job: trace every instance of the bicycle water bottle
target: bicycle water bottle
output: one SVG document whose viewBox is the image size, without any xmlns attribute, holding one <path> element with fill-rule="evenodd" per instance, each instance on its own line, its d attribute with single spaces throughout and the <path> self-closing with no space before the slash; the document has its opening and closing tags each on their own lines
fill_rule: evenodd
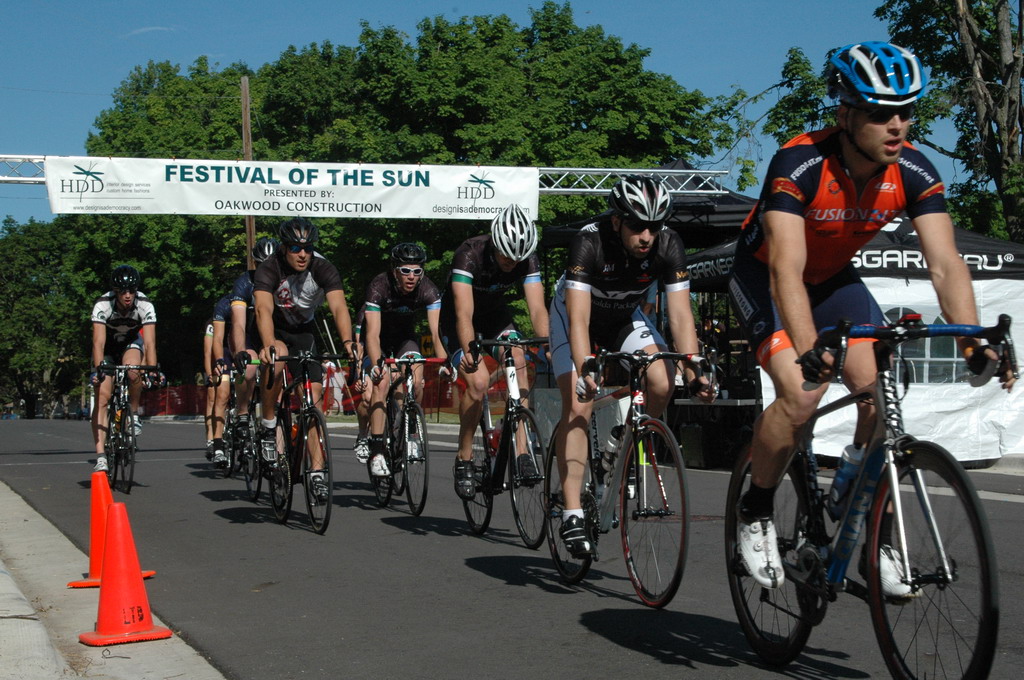
<svg viewBox="0 0 1024 680">
<path fill-rule="evenodd" d="M 841 512 L 850 483 L 854 480 L 858 472 L 865 453 L 864 448 L 858 448 L 851 444 L 845 447 L 841 460 L 841 463 L 835 475 L 830 492 L 827 507 L 830 515 L 834 520 L 838 518 Z"/>
<path fill-rule="evenodd" d="M 503 424 L 503 419 L 500 419 L 489 434 L 488 437 L 488 444 L 491 455 L 495 455 L 497 451 L 500 442 Z"/>
<path fill-rule="evenodd" d="M 293 423 L 291 426 L 291 444 L 294 449 L 298 446 L 299 432 L 299 427 L 298 423 Z"/>
<path fill-rule="evenodd" d="M 624 426 L 620 424 L 613 427 L 611 430 L 603 448 L 602 457 L 602 467 L 606 473 L 611 472 L 613 468 L 624 430 Z"/>
</svg>

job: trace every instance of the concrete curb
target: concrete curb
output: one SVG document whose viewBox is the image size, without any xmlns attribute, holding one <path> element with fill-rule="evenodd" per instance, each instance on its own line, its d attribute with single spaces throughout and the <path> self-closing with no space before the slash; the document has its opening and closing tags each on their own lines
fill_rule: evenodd
<svg viewBox="0 0 1024 680">
<path fill-rule="evenodd" d="M 4 483 L 0 483 L 0 680 L 14 679 L 47 680 L 62 678 L 86 677 L 102 680 L 161 680 L 177 676 L 194 680 L 224 680 L 224 676 L 177 635 L 170 639 L 104 647 L 89 647 L 79 643 L 78 634 L 94 630 L 98 609 L 99 589 L 68 589 L 65 583 L 80 577 L 88 568 L 88 557 Z M 83 522 L 88 521 L 88 508 L 83 508 Z M 154 615 L 154 623 L 167 626 Z"/>
</svg>

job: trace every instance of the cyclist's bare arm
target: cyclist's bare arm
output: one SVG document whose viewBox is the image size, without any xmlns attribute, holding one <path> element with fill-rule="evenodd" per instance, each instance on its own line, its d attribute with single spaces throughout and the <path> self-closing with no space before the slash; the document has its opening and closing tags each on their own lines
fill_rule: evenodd
<svg viewBox="0 0 1024 680">
<path fill-rule="evenodd" d="M 363 324 L 364 328 L 365 349 L 371 365 L 371 374 L 378 378 L 382 374 L 379 364 L 381 359 L 382 351 L 380 343 L 381 315 L 379 311 L 368 310 L 365 311 Z"/>
<path fill-rule="evenodd" d="M 245 332 L 247 321 L 247 313 L 248 305 L 243 301 L 232 301 L 230 308 L 230 312 L 232 317 L 231 348 L 235 356 L 239 352 L 246 350 L 246 341 Z"/>
<path fill-rule="evenodd" d="M 262 347 L 259 353 L 260 361 L 267 365 L 271 363 L 269 348 L 274 345 L 274 325 L 273 318 L 274 306 L 273 295 L 269 291 L 255 290 L 254 295 L 254 304 L 256 323 Z"/>
<path fill-rule="evenodd" d="M 453 281 L 451 285 L 455 307 L 456 319 L 456 331 L 459 343 L 463 351 L 463 358 L 459 369 L 468 373 L 476 372 L 477 366 L 472 356 L 470 344 L 475 338 L 475 331 L 472 321 L 475 309 L 475 304 L 472 285 L 464 282 Z"/>
<path fill-rule="evenodd" d="M 441 341 L 439 329 L 440 309 L 428 309 L 426 313 L 428 325 L 433 342 L 434 350 L 436 357 L 443 359 L 447 359 L 447 354 Z"/>
<path fill-rule="evenodd" d="M 92 349 L 93 367 L 97 366 L 102 362 L 105 350 L 106 330 L 106 325 L 102 323 L 93 322 Z"/>
<path fill-rule="evenodd" d="M 326 301 L 329 308 L 334 319 L 336 329 L 340 339 L 347 352 L 351 353 L 351 347 L 353 343 L 353 338 L 351 318 L 345 297 L 344 289 L 337 289 L 326 292 Z"/>
<path fill-rule="evenodd" d="M 526 300 L 531 322 L 533 326 L 534 336 L 541 337 L 549 337 L 549 324 L 548 309 L 544 302 L 544 293 L 543 284 L 539 282 L 534 282 L 523 285 L 524 295 Z"/>
<path fill-rule="evenodd" d="M 817 335 L 809 300 L 803 280 L 803 274 L 807 260 L 804 219 L 800 216 L 779 211 L 767 211 L 764 217 L 765 232 L 769 250 L 770 285 L 774 302 L 798 357 L 813 348 Z"/>
<path fill-rule="evenodd" d="M 158 366 L 156 346 L 157 342 L 156 324 L 147 324 L 142 327 L 141 332 L 143 337 L 145 357 L 143 363 L 150 366 Z"/>
<path fill-rule="evenodd" d="M 682 354 L 698 354 L 699 348 L 695 323 L 690 303 L 688 290 L 674 290 L 666 293 L 666 305 L 675 351 Z M 696 379 L 702 387 L 692 394 L 703 401 L 710 402 L 716 398 L 716 391 L 707 377 L 699 377 L 693 365 L 684 361 L 683 368 L 685 381 L 688 386 Z"/>
</svg>

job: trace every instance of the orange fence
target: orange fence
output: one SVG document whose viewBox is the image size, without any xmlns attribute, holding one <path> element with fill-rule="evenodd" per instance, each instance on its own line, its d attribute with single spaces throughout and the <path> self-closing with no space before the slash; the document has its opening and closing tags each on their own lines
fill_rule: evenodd
<svg viewBox="0 0 1024 680">
<path fill-rule="evenodd" d="M 205 412 L 207 390 L 204 386 L 192 385 L 181 385 L 143 392 L 142 410 L 143 416 L 202 416 Z M 464 384 L 461 378 L 455 384 L 439 379 L 437 364 L 427 364 L 425 370 L 425 385 L 421 403 L 427 413 L 457 413 L 459 396 Z M 325 379 L 325 412 L 330 414 L 353 413 L 361 395 L 354 394 L 346 383 L 345 371 L 328 370 Z M 484 358 L 495 379 L 488 391 L 492 412 L 501 414 L 506 396 L 504 374 L 496 371 L 498 365 L 489 357 Z M 529 369 L 531 385 L 534 378 L 534 368 L 531 363 Z"/>
</svg>

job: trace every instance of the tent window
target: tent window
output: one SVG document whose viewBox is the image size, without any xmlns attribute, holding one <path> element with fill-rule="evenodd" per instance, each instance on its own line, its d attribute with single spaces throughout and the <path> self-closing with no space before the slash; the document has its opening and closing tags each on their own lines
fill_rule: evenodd
<svg viewBox="0 0 1024 680">
<path fill-rule="evenodd" d="M 905 343 L 902 347 L 902 361 L 909 369 L 911 382 L 938 384 L 945 383 L 966 382 L 965 366 L 957 351 L 954 337 L 928 338 L 921 341 Z M 892 324 L 905 314 L 921 313 L 923 322 L 934 324 L 942 324 L 947 323 L 935 309 L 923 308 L 919 310 L 906 307 L 894 307 L 885 312 L 886 319 Z M 902 374 L 903 367 L 898 365 L 898 376 Z"/>
</svg>

